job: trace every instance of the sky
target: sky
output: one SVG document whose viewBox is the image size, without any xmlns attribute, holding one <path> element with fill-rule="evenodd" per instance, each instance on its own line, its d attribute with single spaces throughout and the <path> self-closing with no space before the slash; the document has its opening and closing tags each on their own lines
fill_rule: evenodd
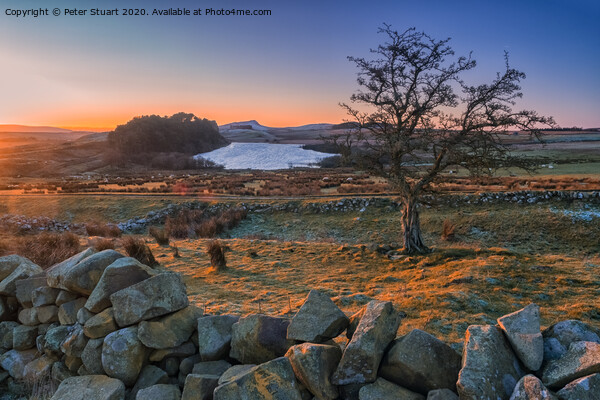
<svg viewBox="0 0 600 400">
<path fill-rule="evenodd" d="M 0 124 L 46 125 L 59 127 L 110 130 L 138 115 L 169 115 L 182 111 L 213 120 L 220 124 L 254 119 L 267 126 L 292 126 L 322 122 L 339 123 L 347 117 L 338 104 L 347 101 L 356 88 L 356 67 L 347 60 L 347 56 L 369 57 L 369 51 L 385 39 L 377 30 L 384 22 L 401 31 L 412 26 L 438 39 L 452 38 L 450 43 L 458 55 L 472 53 L 479 66 L 463 77 L 471 84 L 490 82 L 504 67 L 504 51 L 510 52 L 510 65 L 528 74 L 522 85 L 524 96 L 516 107 L 537 110 L 540 114 L 553 116 L 560 126 L 600 127 L 600 3 L 596 0 L 398 0 L 348 1 L 278 0 L 274 1 L 182 0 L 1 0 L 0 8 Z M 271 10 L 271 16 L 65 16 L 64 9 L 115 9 L 143 7 L 150 14 L 154 9 L 185 8 L 190 10 L 211 8 Z M 20 10 L 40 7 L 49 9 L 50 15 L 36 18 L 5 15 L 9 9 Z M 53 7 L 62 11 L 60 16 L 52 15 Z"/>
</svg>

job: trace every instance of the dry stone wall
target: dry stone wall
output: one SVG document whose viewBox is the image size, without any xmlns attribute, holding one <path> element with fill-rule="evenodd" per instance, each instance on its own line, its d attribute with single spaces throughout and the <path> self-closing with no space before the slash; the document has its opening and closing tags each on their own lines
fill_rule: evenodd
<svg viewBox="0 0 600 400">
<path fill-rule="evenodd" d="M 256 314 L 244 316 L 222 315 L 204 315 L 201 309 L 189 304 L 185 286 L 179 274 L 155 270 L 112 250 L 97 252 L 89 249 L 45 271 L 27 259 L 15 255 L 0 257 L 0 394 L 18 398 L 37 385 L 54 381 L 58 385 L 52 400 L 109 400 L 140 399 L 182 400 L 203 399 L 228 400 L 239 399 L 324 400 L 347 399 L 369 400 L 404 399 L 414 400 L 549 399 L 575 400 L 600 399 L 600 330 L 579 321 L 562 321 L 541 332 L 538 306 L 534 304 L 498 319 L 498 325 L 472 325 L 467 330 L 462 354 L 428 333 L 416 329 L 401 337 L 395 337 L 403 315 L 389 302 L 373 300 L 354 316 L 347 316 L 323 293 L 313 290 L 292 319 Z"/>
</svg>

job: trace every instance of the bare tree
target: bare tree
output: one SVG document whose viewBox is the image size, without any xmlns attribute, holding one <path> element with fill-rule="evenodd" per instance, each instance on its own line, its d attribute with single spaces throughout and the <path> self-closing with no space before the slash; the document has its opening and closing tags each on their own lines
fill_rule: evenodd
<svg viewBox="0 0 600 400">
<path fill-rule="evenodd" d="M 516 167 L 532 170 L 535 166 L 531 160 L 513 155 L 501 137 L 508 129 L 524 131 L 536 138 L 541 134 L 538 125 L 554 125 L 553 119 L 528 110 L 512 111 L 516 99 L 522 97 L 520 81 L 526 77 L 524 73 L 510 67 L 505 53 L 506 67 L 491 83 L 471 86 L 462 81 L 461 74 L 476 67 L 476 62 L 470 56 L 456 57 L 449 43 L 450 39 L 437 40 L 412 28 L 400 33 L 387 24 L 378 30 L 387 36 L 386 42 L 371 50 L 372 59 L 348 57 L 358 68 L 358 91 L 350 97 L 354 106 L 341 104 L 356 123 L 346 134 L 353 139 L 347 142 L 360 148 L 359 161 L 372 172 L 385 178 L 400 194 L 403 204 L 403 240 L 405 253 L 423 253 L 429 251 L 422 238 L 418 210 L 420 195 L 433 183 L 443 179 L 441 172 L 450 167 L 465 168 L 473 174 L 490 174 L 499 168 Z"/>
</svg>

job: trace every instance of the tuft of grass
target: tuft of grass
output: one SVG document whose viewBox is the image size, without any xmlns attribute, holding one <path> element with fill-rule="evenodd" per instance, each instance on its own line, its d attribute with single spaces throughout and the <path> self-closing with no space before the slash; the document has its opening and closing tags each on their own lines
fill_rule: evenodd
<svg viewBox="0 0 600 400">
<path fill-rule="evenodd" d="M 150 249 L 147 245 L 143 239 L 131 236 L 129 236 L 122 239 L 121 242 L 127 254 L 131 257 L 135 258 L 143 264 L 150 266 L 154 266 L 158 264 L 153 255 Z"/>
<path fill-rule="evenodd" d="M 455 238 L 456 229 L 456 225 L 449 220 L 450 219 L 445 219 L 443 223 L 442 230 L 441 238 L 445 241 L 453 241 Z"/>
<path fill-rule="evenodd" d="M 167 230 L 155 227 L 150 227 L 149 230 L 149 235 L 153 237 L 159 245 L 164 246 L 168 246 L 170 242 L 169 234 Z"/>
<path fill-rule="evenodd" d="M 40 234 L 15 238 L 11 251 L 29 259 L 44 269 L 46 269 L 55 264 L 63 261 L 67 259 L 81 251 L 81 247 L 79 237 L 71 232 L 55 233 L 44 232 Z"/>
<path fill-rule="evenodd" d="M 90 244 L 96 251 L 101 251 L 105 250 L 110 249 L 114 250 L 116 248 L 116 244 L 114 240 L 115 239 L 104 238 L 100 237 L 102 238 L 97 238 L 91 241 Z"/>
<path fill-rule="evenodd" d="M 114 224 L 97 221 L 92 221 L 85 224 L 86 233 L 90 236 L 113 237 L 120 237 L 122 233 L 118 226 Z"/>
<path fill-rule="evenodd" d="M 168 217 L 165 224 L 165 229 L 171 237 L 180 239 L 196 237 L 203 238 L 212 238 L 216 237 L 222 233 L 235 227 L 244 219 L 247 217 L 247 211 L 242 208 L 235 208 L 220 212 L 214 215 L 209 214 L 199 210 L 182 210 L 174 217 Z"/>
<path fill-rule="evenodd" d="M 226 268 L 225 247 L 221 243 L 221 242 L 217 240 L 213 240 L 207 243 L 207 253 L 209 254 L 210 258 L 211 267 L 216 271 L 222 270 Z"/>
</svg>

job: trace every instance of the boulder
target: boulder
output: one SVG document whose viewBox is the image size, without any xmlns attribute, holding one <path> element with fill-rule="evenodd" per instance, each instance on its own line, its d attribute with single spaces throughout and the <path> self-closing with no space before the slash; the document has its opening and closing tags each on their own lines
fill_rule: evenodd
<svg viewBox="0 0 600 400">
<path fill-rule="evenodd" d="M 136 382 L 131 391 L 130 398 L 136 398 L 137 393 L 142 390 L 157 384 L 168 384 L 169 378 L 166 372 L 158 367 L 153 365 L 146 365 L 141 371 L 138 377 Z"/>
<path fill-rule="evenodd" d="M 165 400 L 181 400 L 181 392 L 178 386 L 169 384 L 157 384 L 152 386 L 145 388 L 137 392 L 136 400 L 156 399 Z"/>
<path fill-rule="evenodd" d="M 64 363 L 59 361 L 52 363 L 51 376 L 54 381 L 59 383 L 68 378 L 74 376 L 74 374 L 70 371 L 68 369 Z"/>
<path fill-rule="evenodd" d="M 170 357 L 187 357 L 196 354 L 196 348 L 192 342 L 187 342 L 177 347 L 166 349 L 155 349 L 150 353 L 149 360 L 153 362 L 157 362 Z M 178 369 L 179 362 L 175 363 Z"/>
<path fill-rule="evenodd" d="M 87 371 L 91 374 L 106 374 L 102 365 L 102 351 L 104 339 L 100 338 L 98 339 L 89 339 L 81 355 L 81 360 Z"/>
<path fill-rule="evenodd" d="M 54 305 L 57 297 L 60 291 L 59 289 L 53 288 L 47 286 L 47 280 L 45 276 L 44 277 L 43 286 L 38 287 L 31 292 L 32 305 L 35 307 L 39 307 L 43 306 Z"/>
<path fill-rule="evenodd" d="M 61 346 L 63 342 L 68 335 L 70 330 L 68 326 L 60 326 L 48 329 L 45 335 L 44 335 L 42 347 L 46 355 L 52 358 L 57 360 L 61 358 L 63 353 L 62 354 Z"/>
<path fill-rule="evenodd" d="M 191 373 L 195 364 L 198 363 L 202 361 L 202 357 L 198 354 L 194 354 L 194 355 L 187 357 L 183 358 L 180 363 L 179 366 L 179 372 L 185 375 Z"/>
<path fill-rule="evenodd" d="M 4 321 L 13 320 L 17 319 L 17 313 L 19 305 L 17 300 L 13 297 L 9 298 L 5 298 L 0 295 L 0 321 Z"/>
<path fill-rule="evenodd" d="M 192 370 L 192 373 L 198 375 L 215 375 L 219 377 L 232 366 L 230 363 L 224 360 L 220 360 L 216 361 L 209 361 L 199 362 L 195 364 Z"/>
<path fill-rule="evenodd" d="M 348 318 L 327 295 L 317 290 L 311 290 L 308 295 L 302 306 L 292 319 L 287 331 L 287 338 L 293 340 L 317 343 L 321 343 L 336 337 L 344 331 L 350 322 Z"/>
<path fill-rule="evenodd" d="M 97 252 L 92 248 L 87 248 L 87 249 L 73 256 L 68 259 L 56 264 L 52 266 L 46 270 L 47 280 L 48 286 L 61 289 L 67 289 L 61 285 L 62 276 L 64 275 L 82 260 Z"/>
<path fill-rule="evenodd" d="M 289 348 L 296 343 L 286 339 L 287 331 L 289 320 L 285 318 L 272 317 L 260 314 L 254 314 L 241 318 L 238 322 L 232 325 L 232 333 L 230 357 L 234 358 L 244 364 L 260 364 L 284 355 Z"/>
<path fill-rule="evenodd" d="M 82 325 L 86 325 L 84 324 L 91 318 L 97 314 L 91 312 L 85 308 L 85 306 L 80 309 L 79 310 L 77 314 L 77 322 Z"/>
<path fill-rule="evenodd" d="M 6 272 L 11 271 L 10 273 L 0 280 L 0 295 L 16 297 L 16 282 L 23 279 L 29 278 L 37 274 L 44 273 L 43 269 L 36 264 L 26 258 L 18 256 L 12 255 L 10 256 L 0 257 L 0 275 L 4 275 Z"/>
<path fill-rule="evenodd" d="M 180 275 L 175 273 L 162 273 L 160 274 L 123 289 L 111 295 L 110 298 L 113 308 L 114 316 L 118 326 L 122 327 L 134 324 L 139 322 L 171 313 L 187 307 L 189 303 L 187 297 L 186 288 Z"/>
<path fill-rule="evenodd" d="M 242 364 L 240 365 L 233 365 L 223 373 L 219 379 L 218 385 L 222 385 L 233 380 L 237 377 L 245 374 L 257 366 L 254 364 Z"/>
<path fill-rule="evenodd" d="M 153 269 L 141 263 L 133 257 L 124 257 L 118 259 L 108 266 L 104 270 L 97 284 L 91 293 L 85 306 L 90 312 L 98 313 L 104 309 L 111 306 L 110 295 L 120 290 L 142 281 L 156 274 Z"/>
<path fill-rule="evenodd" d="M 124 400 L 125 396 L 125 385 L 120 380 L 111 378 L 103 375 L 88 375 L 68 378 L 62 381 L 51 400 Z"/>
<path fill-rule="evenodd" d="M 542 382 L 549 388 L 555 390 L 561 388 L 570 382 L 584 376 L 600 372 L 600 343 L 580 341 L 572 343 L 566 353 L 559 359 L 552 360 L 546 364 L 542 371 Z"/>
<path fill-rule="evenodd" d="M 138 336 L 144 345 L 150 348 L 157 349 L 163 349 L 176 347 L 189 340 L 192 334 L 196 329 L 198 322 L 198 318 L 202 316 L 202 310 L 194 306 L 188 306 L 174 313 L 155 320 L 147 321 L 141 321 L 138 326 Z"/>
<path fill-rule="evenodd" d="M 346 329 L 346 336 L 348 339 L 352 339 L 352 337 L 361 319 L 364 314 L 366 307 L 363 307 L 349 318 L 349 323 Z"/>
<path fill-rule="evenodd" d="M 449 346 L 433 336 L 423 331 L 416 329 L 404 336 L 394 341 L 392 346 L 385 356 L 382 362 L 379 375 L 389 381 L 411 390 L 425 395 L 432 390 L 445 388 L 455 390 L 459 372 L 461 368 L 461 356 Z"/>
<path fill-rule="evenodd" d="M 213 400 L 213 393 L 218 384 L 219 375 L 208 375 L 190 374 L 186 377 L 181 399 L 182 400 Z"/>
<path fill-rule="evenodd" d="M 6 370 L 11 377 L 18 380 L 23 379 L 24 375 L 24 369 L 27 364 L 35 359 L 37 355 L 37 349 L 31 349 L 29 350 L 20 351 L 16 350 L 10 350 L 0 356 L 0 366 L 5 370 Z"/>
<path fill-rule="evenodd" d="M 566 353 L 572 343 L 582 341 L 593 342 L 600 343 L 600 330 L 597 329 L 580 321 L 574 320 L 567 320 L 556 323 L 542 332 L 544 340 L 544 362 L 546 362 L 560 358 Z"/>
<path fill-rule="evenodd" d="M 25 308 L 20 311 L 19 310 L 18 318 L 19 322 L 20 322 L 24 325 L 33 326 L 37 325 L 40 323 L 37 312 L 39 310 L 36 308 Z"/>
<path fill-rule="evenodd" d="M 68 333 L 61 345 L 61 349 L 64 354 L 71 357 L 81 357 L 83 351 L 87 343 L 88 339 L 84 334 L 83 327 L 79 324 L 74 324 L 69 327 Z"/>
<path fill-rule="evenodd" d="M 13 335 L 13 331 L 15 328 L 20 326 L 20 324 L 14 321 L 2 321 L 0 324 L 0 347 L 6 349 L 11 349 L 13 345 L 14 339 Z"/>
<path fill-rule="evenodd" d="M 239 321 L 239 317 L 230 315 L 220 315 L 216 316 L 206 316 L 198 319 L 197 325 L 199 353 L 203 360 L 209 361 L 222 359 L 229 354 L 231 348 L 232 326 Z"/>
<path fill-rule="evenodd" d="M 335 370 L 342 356 L 342 352 L 339 346 L 335 346 L 319 344 L 304 343 L 298 345 L 292 346 L 285 355 L 290 361 L 295 375 L 299 382 L 303 385 L 318 399 L 331 400 L 337 399 L 339 395 L 337 387 L 332 384 L 330 378 L 332 374 Z"/>
<path fill-rule="evenodd" d="M 142 368 L 146 352 L 144 347 L 137 337 L 137 327 L 130 327 L 121 329 L 110 334 L 105 338 L 102 349 L 102 366 L 108 376 L 119 379 L 128 386 L 134 385 Z"/>
<path fill-rule="evenodd" d="M 562 400 L 597 400 L 600 393 L 600 372 L 574 380 L 568 384 L 557 393 L 558 397 Z"/>
<path fill-rule="evenodd" d="M 449 389 L 437 389 L 429 392 L 428 392 L 427 396 L 427 400 L 459 400 L 459 399 L 458 395 L 451 390 Z"/>
<path fill-rule="evenodd" d="M 515 387 L 510 399 L 511 400 L 558 400 L 542 383 L 535 375 L 530 374 L 521 378 Z"/>
<path fill-rule="evenodd" d="M 425 400 L 425 396 L 411 391 L 388 381 L 382 378 L 378 378 L 375 382 L 364 386 L 359 391 L 359 400 L 395 400 L 399 399 L 406 400 Z"/>
<path fill-rule="evenodd" d="M 534 304 L 530 304 L 524 308 L 502 317 L 497 320 L 499 326 L 503 331 L 517 356 L 526 368 L 533 371 L 537 371 L 541 367 L 544 354 L 544 341 L 540 329 L 540 321 L 539 306 Z"/>
<path fill-rule="evenodd" d="M 363 316 L 343 354 L 340 362 L 332 378 L 332 382 L 337 385 L 345 385 L 355 383 L 368 383 L 376 380 L 379 367 L 385 349 L 395 337 L 400 323 L 400 317 L 390 302 L 372 300 L 367 305 Z"/>
<path fill-rule="evenodd" d="M 84 305 L 87 300 L 83 297 L 79 298 L 63 304 L 59 307 L 58 314 L 58 318 L 61 325 L 72 325 L 77 323 L 77 314 Z"/>
<path fill-rule="evenodd" d="M 46 278 L 44 272 L 32 276 L 28 278 L 18 280 L 15 282 L 16 290 L 16 297 L 19 303 L 24 307 L 33 307 L 33 297 L 34 291 L 43 287 L 47 287 Z"/>
<path fill-rule="evenodd" d="M 75 300 L 80 297 L 79 295 L 65 290 L 59 290 L 59 292 L 56 299 L 56 305 L 59 306 L 68 302 Z"/>
<path fill-rule="evenodd" d="M 16 326 L 13 330 L 13 335 L 12 333 L 13 341 L 12 348 L 16 350 L 25 350 L 33 348 L 36 346 L 36 339 L 38 335 L 38 330 L 36 326 L 26 326 L 22 325 L 20 326 Z"/>
<path fill-rule="evenodd" d="M 501 330 L 495 326 L 487 325 L 470 325 L 467 330 L 463 352 L 462 365 L 457 384 L 458 393 L 461 400 L 489 399 L 509 399 L 518 381 L 524 374 L 521 369 L 517 358 Z"/>
<path fill-rule="evenodd" d="M 26 364 L 23 370 L 23 380 L 30 383 L 36 383 L 49 376 L 50 376 L 52 368 L 54 361 L 48 357 L 44 355 L 40 356 L 42 357 L 38 357 Z"/>
<path fill-rule="evenodd" d="M 59 308 L 55 305 L 49 305 L 45 306 L 35 307 L 36 312 L 38 321 L 43 324 L 49 324 L 53 322 L 58 322 L 59 320 L 58 316 Z"/>
<path fill-rule="evenodd" d="M 115 322 L 113 314 L 113 310 L 112 307 L 106 309 L 92 317 L 87 320 L 84 326 L 84 332 L 87 337 L 92 338 L 98 338 L 103 337 L 114 331 L 118 329 Z"/>
<path fill-rule="evenodd" d="M 65 356 L 64 361 L 65 365 L 69 371 L 73 373 L 77 373 L 83 365 L 81 358 L 70 356 Z M 82 375 L 88 375 L 91 373 L 86 373 L 84 374 L 79 374 Z"/>
<path fill-rule="evenodd" d="M 245 373 L 233 377 L 228 381 L 217 387 L 214 391 L 214 400 L 237 400 L 241 399 L 256 400 L 262 399 L 277 400 L 302 400 L 299 385 L 295 378 L 293 370 L 289 361 L 286 357 L 280 357 L 252 368 Z"/>
</svg>

